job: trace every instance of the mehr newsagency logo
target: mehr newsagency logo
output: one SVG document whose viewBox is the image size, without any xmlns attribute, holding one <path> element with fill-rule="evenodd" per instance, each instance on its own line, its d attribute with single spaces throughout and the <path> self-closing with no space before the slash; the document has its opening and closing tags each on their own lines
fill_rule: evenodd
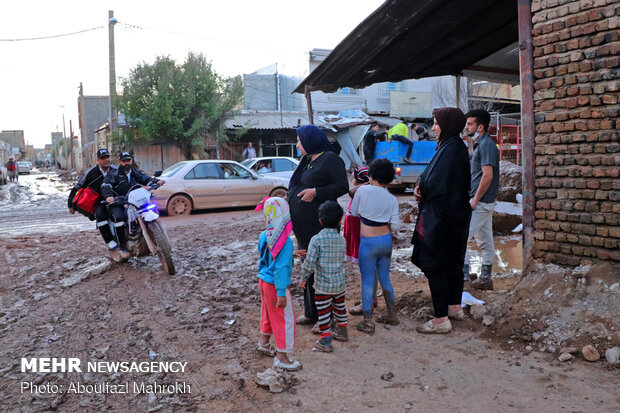
<svg viewBox="0 0 620 413">
<path fill-rule="evenodd" d="M 79 358 L 49 357 L 42 357 L 38 358 L 21 358 L 21 373 L 98 373 L 105 374 L 107 378 L 112 374 L 136 374 L 171 373 L 183 374 L 186 370 L 187 362 L 177 361 L 89 361 L 83 364 Z M 154 381 L 123 381 L 116 380 L 112 382 L 105 380 L 94 383 L 88 383 L 77 381 L 61 384 L 50 381 L 41 382 L 21 381 L 20 386 L 21 393 L 74 393 L 78 394 L 101 393 L 146 393 L 164 393 L 168 394 L 177 393 L 191 393 L 191 386 L 183 381 L 175 381 L 171 383 L 161 383 Z"/>
</svg>

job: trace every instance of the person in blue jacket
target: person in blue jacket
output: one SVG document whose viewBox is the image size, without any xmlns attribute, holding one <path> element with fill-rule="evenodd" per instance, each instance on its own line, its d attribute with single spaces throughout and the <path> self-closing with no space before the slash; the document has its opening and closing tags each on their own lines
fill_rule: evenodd
<svg viewBox="0 0 620 413">
<path fill-rule="evenodd" d="M 294 339 L 296 319 L 294 313 L 291 294 L 288 288 L 291 282 L 291 275 L 293 263 L 293 244 L 289 236 L 292 230 L 292 226 L 288 203 L 281 197 L 270 197 L 263 200 L 255 209 L 263 211 L 266 223 L 266 230 L 261 233 L 258 244 L 259 258 L 258 278 L 261 295 L 261 313 L 260 330 L 261 336 L 256 349 L 265 355 L 274 356 L 274 367 L 290 371 L 295 371 L 302 368 L 299 362 L 288 357 L 294 351 Z M 270 342 L 271 334 L 275 338 L 275 349 Z"/>
</svg>

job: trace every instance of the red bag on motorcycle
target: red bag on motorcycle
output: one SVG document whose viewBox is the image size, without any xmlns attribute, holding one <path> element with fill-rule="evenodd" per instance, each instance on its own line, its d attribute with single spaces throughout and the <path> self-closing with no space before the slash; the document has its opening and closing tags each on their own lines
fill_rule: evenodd
<svg viewBox="0 0 620 413">
<path fill-rule="evenodd" d="M 80 188 L 77 192 L 73 200 L 73 205 L 75 210 L 88 217 L 92 220 L 94 219 L 94 212 L 98 202 L 101 200 L 100 194 L 90 188 L 86 187 L 87 188 Z"/>
</svg>

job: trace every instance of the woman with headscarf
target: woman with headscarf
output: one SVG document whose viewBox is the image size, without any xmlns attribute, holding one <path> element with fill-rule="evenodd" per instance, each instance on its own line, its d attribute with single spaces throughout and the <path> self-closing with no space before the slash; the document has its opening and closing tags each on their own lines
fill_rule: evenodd
<svg viewBox="0 0 620 413">
<path fill-rule="evenodd" d="M 449 319 L 463 320 L 464 316 L 461 306 L 461 299 L 463 288 L 462 263 L 465 255 L 469 224 L 472 212 L 469 203 L 470 171 L 470 162 L 467 150 L 459 135 L 466 123 L 466 117 L 459 108 L 440 108 L 433 111 L 434 123 L 432 129 L 436 134 L 438 141 L 437 152 L 421 176 L 419 186 L 415 188 L 414 195 L 419 203 L 419 214 L 412 239 L 413 251 L 411 261 L 423 271 L 428 280 L 434 306 L 435 318 L 417 328 L 417 332 L 429 334 L 445 334 L 453 330 Z"/>
<path fill-rule="evenodd" d="M 314 125 L 305 125 L 297 128 L 297 147 L 302 155 L 302 159 L 290 180 L 287 195 L 293 227 L 299 250 L 305 252 L 312 237 L 320 232 L 322 228 L 318 218 L 318 209 L 321 204 L 329 199 L 335 201 L 347 192 L 349 187 L 343 160 L 336 154 L 325 133 Z M 314 277 L 310 276 L 307 282 L 304 297 L 304 314 L 297 319 L 298 324 L 309 324 L 318 322 L 318 315 L 314 298 Z"/>
</svg>

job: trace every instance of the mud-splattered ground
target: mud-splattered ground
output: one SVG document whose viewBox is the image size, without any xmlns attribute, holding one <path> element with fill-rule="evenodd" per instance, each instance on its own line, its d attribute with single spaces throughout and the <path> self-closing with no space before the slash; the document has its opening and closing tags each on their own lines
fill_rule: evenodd
<svg viewBox="0 0 620 413">
<path fill-rule="evenodd" d="M 618 369 L 610 368 L 602 361 L 591 364 L 581 359 L 562 364 L 546 349 L 525 350 L 526 342 L 511 338 L 500 328 L 492 330 L 471 319 L 454 323 L 456 331 L 446 336 L 421 336 L 414 329 L 431 307 L 427 285 L 421 274 L 409 263 L 407 254 L 409 226 L 398 236 L 392 276 L 399 303 L 401 324 L 388 330 L 378 324 L 376 334 L 369 336 L 350 328 L 350 342 L 335 342 L 335 352 L 328 354 L 311 351 L 316 338 L 305 325 L 296 329 L 296 356 L 305 367 L 294 375 L 300 382 L 283 393 L 272 394 L 256 386 L 253 379 L 273 362 L 255 352 L 260 314 L 260 301 L 256 276 L 256 241 L 263 225 L 259 216 L 250 210 L 220 210 L 184 218 L 162 218 L 171 238 L 178 274 L 170 277 L 162 273 L 157 259 L 148 257 L 112 266 L 94 225 L 84 217 L 67 215 L 65 204 L 67 184 L 33 175 L 19 180 L 23 188 L 0 187 L 0 228 L 3 232 L 0 251 L 0 406 L 2 411 L 159 411 L 163 412 L 330 411 L 447 411 L 610 412 L 618 409 Z M 20 362 L 23 357 L 78 357 L 83 363 L 99 361 L 187 361 L 185 373 L 21 373 Z M 113 384 L 152 382 L 163 384 L 184 383 L 192 388 L 190 393 L 156 394 L 55 394 L 19 390 L 22 381 L 43 389 L 46 384 L 68 387 L 70 383 Z M 474 294 L 488 302 L 490 310 L 524 299 L 523 289 L 512 292 L 519 280 L 507 270 L 492 292 Z M 359 270 L 348 264 L 348 305 L 359 299 Z M 302 311 L 300 291 L 292 287 L 297 313 Z M 40 182 L 49 182 L 49 193 L 41 189 Z M 359 317 L 350 317 L 352 327 Z"/>
</svg>

